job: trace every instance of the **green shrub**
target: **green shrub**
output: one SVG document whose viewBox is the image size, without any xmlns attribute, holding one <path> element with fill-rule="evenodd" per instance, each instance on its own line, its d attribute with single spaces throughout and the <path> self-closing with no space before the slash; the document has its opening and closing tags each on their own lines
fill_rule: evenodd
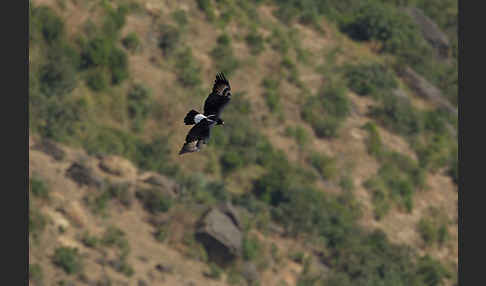
<svg viewBox="0 0 486 286">
<path fill-rule="evenodd" d="M 80 98 L 74 98 L 68 97 L 60 99 L 58 98 L 51 98 L 39 97 L 41 98 L 32 99 L 36 104 L 36 117 L 37 115 L 36 127 L 39 131 L 40 135 L 57 141 L 63 141 L 65 142 L 76 136 L 81 128 L 86 128 L 87 120 L 89 117 L 87 111 L 89 107 L 88 103 L 84 97 Z"/>
<path fill-rule="evenodd" d="M 191 199 L 197 203 L 210 204 L 214 203 L 228 200 L 230 197 L 225 187 L 224 183 L 217 181 L 209 181 L 206 176 L 201 173 L 197 173 L 187 176 L 183 176 L 178 180 L 184 190 L 183 193 Z"/>
<path fill-rule="evenodd" d="M 304 261 L 305 256 L 303 252 L 299 251 L 298 252 L 294 252 L 290 253 L 289 258 L 293 260 L 293 261 L 297 263 L 302 264 Z"/>
<path fill-rule="evenodd" d="M 390 95 L 383 98 L 382 105 L 372 109 L 371 114 L 386 128 L 401 135 L 411 136 L 416 135 L 421 132 L 423 127 L 420 115 L 412 105 L 409 99 Z"/>
<path fill-rule="evenodd" d="M 211 21 L 215 19 L 214 10 L 213 6 L 212 5 L 211 0 L 197 0 L 197 2 L 199 9 L 203 11 L 206 15 L 207 18 Z"/>
<path fill-rule="evenodd" d="M 335 137 L 338 135 L 338 131 L 343 120 L 347 117 L 350 112 L 350 102 L 346 94 L 346 89 L 339 84 L 333 83 L 331 85 L 327 86 L 320 92 L 318 96 L 311 96 L 308 98 L 301 111 L 301 116 L 306 122 L 310 123 L 318 137 Z"/>
<path fill-rule="evenodd" d="M 147 170 L 152 170 L 164 174 L 173 175 L 178 171 L 177 166 L 171 165 L 169 159 L 169 155 L 171 151 L 169 147 L 168 138 L 164 136 L 157 136 L 150 142 L 136 142 L 136 152 L 133 160 L 134 160 L 139 168 Z"/>
<path fill-rule="evenodd" d="M 290 49 L 291 43 L 287 36 L 281 29 L 276 28 L 272 30 L 272 33 L 269 39 L 271 47 L 276 51 L 282 54 L 282 55 L 286 55 Z"/>
<path fill-rule="evenodd" d="M 109 59 L 109 66 L 112 75 L 111 79 L 111 83 L 115 85 L 120 83 L 126 79 L 127 79 L 129 75 L 128 70 L 128 60 L 126 54 L 120 49 L 115 47 L 111 51 Z"/>
<path fill-rule="evenodd" d="M 294 138 L 299 146 L 299 147 L 303 147 L 309 143 L 310 137 L 306 130 L 302 127 L 300 126 L 290 127 L 290 126 L 286 128 L 285 133 L 286 136 L 289 136 Z"/>
<path fill-rule="evenodd" d="M 128 241 L 125 236 L 125 234 L 122 230 L 118 228 L 113 226 L 109 226 L 106 230 L 101 239 L 101 243 L 104 245 L 108 246 L 113 247 L 113 246 L 118 248 L 120 252 L 120 259 L 124 260 L 126 258 L 130 251 L 130 246 Z"/>
<path fill-rule="evenodd" d="M 415 148 L 421 167 L 427 169 L 431 171 L 435 171 L 439 169 L 448 165 L 450 158 L 450 148 L 456 142 L 451 142 L 451 139 L 443 135 L 432 135 L 426 138 L 426 142 L 422 144 L 418 144 Z"/>
<path fill-rule="evenodd" d="M 65 247 L 60 247 L 55 249 L 53 260 L 54 264 L 61 268 L 68 274 L 76 274 L 81 272 L 83 267 L 82 261 L 82 257 L 79 253 L 77 248 Z"/>
<path fill-rule="evenodd" d="M 126 260 L 126 258 L 125 258 L 118 261 L 113 265 L 115 270 L 123 274 L 128 277 L 132 277 L 135 272 L 133 268 Z"/>
<path fill-rule="evenodd" d="M 45 199 L 49 199 L 49 191 L 48 187 L 44 181 L 44 180 L 39 177 L 35 177 L 30 178 L 31 190 L 32 194 L 37 197 Z"/>
<path fill-rule="evenodd" d="M 177 53 L 176 66 L 177 77 L 180 83 L 184 86 L 191 87 L 195 87 L 200 85 L 202 81 L 200 75 L 201 69 L 200 65 L 193 56 L 191 48 L 185 48 Z"/>
<path fill-rule="evenodd" d="M 49 44 L 56 44 L 62 39 L 64 32 L 64 24 L 61 18 L 56 15 L 54 11 L 50 8 L 46 6 L 40 6 L 32 9 L 33 22 L 35 25 L 34 27 L 40 31 L 45 41 Z"/>
<path fill-rule="evenodd" d="M 438 236 L 438 234 L 431 220 L 423 218 L 419 221 L 418 226 L 418 230 L 422 238 L 426 244 L 427 245 L 431 245 L 435 243 L 438 239 L 437 234 Z"/>
<path fill-rule="evenodd" d="M 251 30 L 245 38 L 245 40 L 250 49 L 250 51 L 253 55 L 257 55 L 264 51 L 265 47 L 264 39 L 262 35 L 261 35 L 254 29 L 255 30 Z"/>
<path fill-rule="evenodd" d="M 169 210 L 172 204 L 172 200 L 161 192 L 160 190 L 154 189 L 149 189 L 145 190 L 140 190 L 135 193 L 137 197 L 143 204 L 146 209 L 151 213 L 166 212 Z"/>
<path fill-rule="evenodd" d="M 108 37 L 96 36 L 89 40 L 82 48 L 81 58 L 82 62 L 82 68 L 88 68 L 96 66 L 108 66 L 110 61 L 110 57 L 113 47 L 113 42 Z"/>
<path fill-rule="evenodd" d="M 242 160 L 241 154 L 235 151 L 229 151 L 222 154 L 220 161 L 221 159 L 221 166 L 223 170 L 223 172 L 228 173 L 229 173 L 242 167 L 243 167 L 244 163 L 243 158 Z"/>
<path fill-rule="evenodd" d="M 256 236 L 245 236 L 243 240 L 242 246 L 243 252 L 243 258 L 250 261 L 255 260 L 261 253 L 262 248 L 261 244 L 259 240 Z"/>
<path fill-rule="evenodd" d="M 30 209 L 29 212 L 29 236 L 32 235 L 34 239 L 37 239 L 39 236 L 44 230 L 48 222 L 46 217 L 39 211 Z"/>
<path fill-rule="evenodd" d="M 351 175 L 343 175 L 340 180 L 339 185 L 344 191 L 348 191 L 349 192 L 354 190 L 355 186 L 354 181 Z"/>
<path fill-rule="evenodd" d="M 409 16 L 401 12 L 391 5 L 374 1 L 364 1 L 350 18 L 348 21 L 341 25 L 341 29 L 352 38 L 359 41 L 366 41 L 375 40 L 380 41 L 383 45 L 382 50 L 386 52 L 396 52 L 400 49 L 407 49 L 414 48 L 421 38 L 421 34 L 417 27 L 412 21 Z"/>
<path fill-rule="evenodd" d="M 158 226 L 156 233 L 155 231 L 155 236 L 156 240 L 160 242 L 164 242 L 167 238 L 168 234 L 168 227 L 166 226 L 160 226 L 159 228 Z"/>
<path fill-rule="evenodd" d="M 426 246 L 432 246 L 436 245 L 441 246 L 449 239 L 449 233 L 447 227 L 447 218 L 436 210 L 432 209 L 429 217 L 425 217 L 420 220 L 417 225 L 417 229 Z"/>
<path fill-rule="evenodd" d="M 413 194 L 416 188 L 422 187 L 424 183 L 424 174 L 422 169 L 413 161 L 407 157 L 396 153 L 389 153 L 375 177 L 370 178 L 365 184 L 366 187 L 373 192 L 374 196 L 373 200 L 376 209 L 375 212 L 378 219 L 382 217 L 388 210 L 388 200 L 394 201 L 399 205 L 405 208 L 407 212 L 411 212 L 413 208 Z"/>
<path fill-rule="evenodd" d="M 81 239 L 82 243 L 87 247 L 94 248 L 98 245 L 99 241 L 99 239 L 95 236 L 90 235 L 88 232 L 84 232 Z"/>
<path fill-rule="evenodd" d="M 416 274 L 419 281 L 425 285 L 438 286 L 443 284 L 443 279 L 450 275 L 446 269 L 436 260 L 427 255 L 419 259 Z"/>
<path fill-rule="evenodd" d="M 397 87 L 397 83 L 393 75 L 393 71 L 380 64 L 374 63 L 362 63 L 364 64 L 348 65 L 344 68 L 344 74 L 347 80 L 349 88 L 354 91 L 359 95 L 365 95 L 374 94 L 375 92 L 384 90 L 389 91 Z"/>
<path fill-rule="evenodd" d="M 70 62 L 68 57 L 64 54 L 62 50 L 58 49 L 58 55 L 48 55 L 48 62 L 42 66 L 39 72 L 40 90 L 45 96 L 64 96 L 70 93 L 77 85 L 77 79 L 75 69 L 72 62 Z"/>
<path fill-rule="evenodd" d="M 172 17 L 177 24 L 181 27 L 184 28 L 188 23 L 188 19 L 186 11 L 181 9 L 182 10 L 177 10 L 173 12 L 172 13 Z"/>
<path fill-rule="evenodd" d="M 373 156 L 379 160 L 383 158 L 384 152 L 384 146 L 383 144 L 376 125 L 372 122 L 368 122 L 362 127 L 368 132 L 368 136 L 366 140 L 366 144 L 368 153 Z"/>
<path fill-rule="evenodd" d="M 90 88 L 94 91 L 96 91 L 100 92 L 105 90 L 108 86 L 108 78 L 106 73 L 101 69 L 94 69 L 90 71 L 89 71 L 86 78 L 86 82 L 89 88 Z"/>
<path fill-rule="evenodd" d="M 209 272 L 207 273 L 206 274 L 207 277 L 217 280 L 220 280 L 223 270 L 215 264 L 214 263 L 210 263 L 209 266 Z"/>
<path fill-rule="evenodd" d="M 180 31 L 175 27 L 171 25 L 167 24 L 163 24 L 160 26 L 160 30 L 159 47 L 163 53 L 163 55 L 167 57 L 173 55 L 176 50 L 176 48 L 180 45 L 181 37 Z"/>
<path fill-rule="evenodd" d="M 41 285 L 43 281 L 44 277 L 43 271 L 41 266 L 38 264 L 29 264 L 29 280 L 33 282 L 34 282 L 35 285 Z"/>
<path fill-rule="evenodd" d="M 139 50 L 140 45 L 140 41 L 136 33 L 134 32 L 132 32 L 122 39 L 122 43 L 125 48 L 132 52 L 137 52 L 135 51 Z"/>
<path fill-rule="evenodd" d="M 271 112 L 279 112 L 281 109 L 280 105 L 280 101 L 279 90 L 278 90 L 280 83 L 280 81 L 269 78 L 264 78 L 262 84 L 265 89 L 264 94 L 265 101 L 267 105 Z"/>
<path fill-rule="evenodd" d="M 128 12 L 128 7 L 124 5 L 121 5 L 116 9 L 106 6 L 104 7 L 108 9 L 103 25 L 103 32 L 106 36 L 111 37 L 116 37 L 118 33 L 124 25 L 126 16 Z"/>
<path fill-rule="evenodd" d="M 115 85 L 120 83 L 129 77 L 128 68 L 128 61 L 125 52 L 115 46 L 114 39 L 106 36 L 96 36 L 83 45 L 81 56 L 81 68 L 91 70 L 97 66 L 97 70 L 93 74 L 89 74 L 87 80 L 88 86 L 95 90 L 103 90 L 106 86 L 108 81 L 106 77 L 108 75 L 102 75 L 102 73 L 106 73 L 109 69 L 111 77 L 111 83 Z"/>
<path fill-rule="evenodd" d="M 335 159 L 334 159 L 329 156 L 315 152 L 312 152 L 309 159 L 310 164 L 314 167 L 325 180 L 329 180 L 335 177 L 337 173 L 337 168 Z"/>
<path fill-rule="evenodd" d="M 456 147 L 451 153 L 451 155 L 449 161 L 449 166 L 448 175 L 451 176 L 454 182 L 454 183 L 458 184 L 459 179 L 459 175 L 458 168 L 459 168 L 458 161 L 458 152 Z"/>
<path fill-rule="evenodd" d="M 232 74 L 239 66 L 240 62 L 235 56 L 233 52 L 232 45 L 232 41 L 229 35 L 225 34 L 221 34 L 217 39 L 217 44 L 215 48 L 210 52 L 217 70 L 223 73 L 228 76 Z"/>
<path fill-rule="evenodd" d="M 128 114 L 130 118 L 133 122 L 133 126 L 136 131 L 141 131 L 143 128 L 143 124 L 149 115 L 153 104 L 152 100 L 151 91 L 143 85 L 139 84 L 135 84 L 129 92 L 127 96 Z"/>
</svg>

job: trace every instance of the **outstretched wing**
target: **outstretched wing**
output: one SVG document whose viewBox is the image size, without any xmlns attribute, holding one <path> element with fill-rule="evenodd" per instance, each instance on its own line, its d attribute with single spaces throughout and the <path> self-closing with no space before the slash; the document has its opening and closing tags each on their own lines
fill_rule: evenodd
<svg viewBox="0 0 486 286">
<path fill-rule="evenodd" d="M 210 136 L 210 128 L 209 124 L 207 120 L 202 120 L 192 127 L 189 131 L 186 137 L 186 141 L 181 149 L 179 153 L 180 155 L 186 153 L 199 151 L 202 145 L 200 144 L 207 142 Z"/>
<path fill-rule="evenodd" d="M 218 73 L 216 76 L 216 79 L 213 86 L 212 92 L 205 101 L 204 106 L 204 115 L 208 116 L 209 115 L 217 115 L 218 117 L 223 109 L 230 100 L 231 98 L 231 88 L 228 81 L 222 73 Z"/>
</svg>

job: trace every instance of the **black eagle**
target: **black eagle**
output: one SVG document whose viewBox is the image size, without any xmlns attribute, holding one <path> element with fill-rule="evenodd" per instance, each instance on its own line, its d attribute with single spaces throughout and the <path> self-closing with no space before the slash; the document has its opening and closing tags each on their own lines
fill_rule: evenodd
<svg viewBox="0 0 486 286">
<path fill-rule="evenodd" d="M 202 148 L 203 144 L 207 144 L 210 136 L 210 128 L 216 125 L 224 125 L 224 121 L 220 117 L 221 112 L 231 99 L 231 88 L 228 81 L 222 73 L 218 73 L 215 80 L 212 91 L 204 102 L 204 113 L 202 114 L 195 110 L 194 109 L 188 112 L 184 119 L 184 123 L 187 125 L 195 125 L 189 130 L 184 144 L 179 153 L 180 155 L 185 153 L 198 151 Z"/>
</svg>

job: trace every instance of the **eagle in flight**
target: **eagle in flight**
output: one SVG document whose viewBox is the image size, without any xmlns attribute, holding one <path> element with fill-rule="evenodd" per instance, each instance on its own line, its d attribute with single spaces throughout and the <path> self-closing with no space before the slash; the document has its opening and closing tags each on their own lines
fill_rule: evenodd
<svg viewBox="0 0 486 286">
<path fill-rule="evenodd" d="M 224 121 L 220 117 L 221 112 L 231 99 L 231 89 L 228 81 L 222 73 L 218 73 L 215 80 L 212 91 L 204 102 L 204 113 L 202 114 L 195 110 L 194 109 L 188 112 L 184 119 L 184 123 L 187 125 L 194 125 L 189 131 L 186 137 L 185 142 L 179 153 L 179 155 L 186 153 L 199 151 L 202 148 L 203 144 L 207 144 L 210 136 L 210 128 L 216 125 L 224 125 Z"/>
</svg>

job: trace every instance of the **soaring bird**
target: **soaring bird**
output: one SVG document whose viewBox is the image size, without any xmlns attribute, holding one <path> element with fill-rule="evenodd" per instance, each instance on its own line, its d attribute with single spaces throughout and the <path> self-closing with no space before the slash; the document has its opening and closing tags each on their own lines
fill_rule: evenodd
<svg viewBox="0 0 486 286">
<path fill-rule="evenodd" d="M 204 113 L 202 114 L 193 109 L 187 113 L 184 119 L 184 123 L 187 125 L 195 125 L 189 130 L 184 144 L 179 153 L 180 155 L 185 153 L 198 151 L 202 148 L 203 144 L 207 144 L 210 136 L 210 128 L 216 125 L 224 125 L 224 121 L 220 117 L 221 112 L 231 99 L 231 88 L 228 81 L 222 73 L 218 73 L 213 86 L 212 91 L 204 102 Z"/>
</svg>

